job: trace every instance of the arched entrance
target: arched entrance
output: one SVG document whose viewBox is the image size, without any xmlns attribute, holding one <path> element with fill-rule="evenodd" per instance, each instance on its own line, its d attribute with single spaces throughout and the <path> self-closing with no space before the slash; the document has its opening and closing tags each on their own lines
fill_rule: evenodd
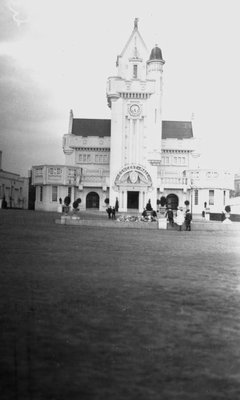
<svg viewBox="0 0 240 400">
<path fill-rule="evenodd" d="M 174 194 L 169 194 L 166 198 L 166 205 L 167 207 L 172 209 L 175 210 L 177 209 L 179 202 L 178 196 Z"/>
<path fill-rule="evenodd" d="M 95 192 L 91 192 L 87 194 L 86 201 L 86 208 L 97 209 L 99 209 L 99 195 Z"/>
<path fill-rule="evenodd" d="M 121 211 L 133 210 L 137 210 L 142 211 L 145 206 L 146 198 L 148 198 L 148 192 L 152 192 L 152 185 L 153 187 L 152 179 L 150 175 L 146 169 L 140 165 L 136 164 L 130 164 L 124 166 L 119 172 L 116 176 L 113 189 L 118 194 L 119 198 L 119 204 L 121 204 Z"/>
</svg>

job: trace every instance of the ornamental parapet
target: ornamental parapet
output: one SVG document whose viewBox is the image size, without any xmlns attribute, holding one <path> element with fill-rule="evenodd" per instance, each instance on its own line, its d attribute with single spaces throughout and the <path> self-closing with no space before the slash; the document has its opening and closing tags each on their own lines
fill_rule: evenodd
<svg viewBox="0 0 240 400">
<path fill-rule="evenodd" d="M 167 189 L 170 188 L 181 189 L 185 189 L 187 185 L 188 181 L 187 178 L 181 177 L 162 177 L 158 179 L 159 186 Z"/>
<path fill-rule="evenodd" d="M 82 172 L 82 168 L 78 167 L 61 165 L 42 165 L 38 166 L 32 166 L 32 184 L 36 186 L 37 185 L 61 185 L 74 186 L 78 186 L 81 179 Z"/>
<path fill-rule="evenodd" d="M 108 186 L 107 178 L 104 176 L 96 175 L 92 175 L 88 174 L 82 176 L 81 181 L 79 185 L 79 189 L 81 190 L 85 187 L 103 187 L 103 188 Z"/>
</svg>

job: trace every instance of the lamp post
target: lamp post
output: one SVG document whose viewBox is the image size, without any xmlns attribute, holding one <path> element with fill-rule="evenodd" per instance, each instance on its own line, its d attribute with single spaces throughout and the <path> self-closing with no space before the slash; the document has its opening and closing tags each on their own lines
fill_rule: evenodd
<svg viewBox="0 0 240 400">
<path fill-rule="evenodd" d="M 191 215 L 193 212 L 193 188 L 191 185 Z"/>
<path fill-rule="evenodd" d="M 193 190 L 198 188 L 197 187 L 197 186 L 193 184 L 193 179 L 191 179 L 190 189 L 191 205 L 191 214 L 193 214 Z"/>
</svg>

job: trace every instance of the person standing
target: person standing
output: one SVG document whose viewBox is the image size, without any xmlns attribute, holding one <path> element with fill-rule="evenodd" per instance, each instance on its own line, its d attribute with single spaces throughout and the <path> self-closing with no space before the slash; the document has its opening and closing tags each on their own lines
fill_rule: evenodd
<svg viewBox="0 0 240 400">
<path fill-rule="evenodd" d="M 166 213 L 166 216 L 169 223 L 173 226 L 174 222 L 174 218 L 172 209 L 170 208 L 169 208 Z"/>
<path fill-rule="evenodd" d="M 186 212 L 185 217 L 185 221 L 186 231 L 191 231 L 191 227 L 192 215 L 189 209 Z"/>
<path fill-rule="evenodd" d="M 110 219 L 112 215 L 112 208 L 113 207 L 109 206 L 106 211 L 107 211 L 108 215 L 109 220 Z"/>
<path fill-rule="evenodd" d="M 183 210 L 182 208 L 178 208 L 177 212 L 176 221 L 176 222 L 179 227 L 179 231 L 182 231 L 182 226 L 184 222 L 184 215 Z"/>
</svg>

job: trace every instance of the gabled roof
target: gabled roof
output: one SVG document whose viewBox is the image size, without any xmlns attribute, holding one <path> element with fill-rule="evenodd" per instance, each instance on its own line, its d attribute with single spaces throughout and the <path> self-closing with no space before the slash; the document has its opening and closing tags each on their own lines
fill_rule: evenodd
<svg viewBox="0 0 240 400">
<path fill-rule="evenodd" d="M 75 119 L 74 117 L 72 127 L 72 134 L 79 136 L 100 136 L 98 137 L 110 136 L 111 128 L 111 120 L 107 119 Z"/>
<path fill-rule="evenodd" d="M 162 139 L 186 139 L 193 138 L 192 122 L 190 121 L 162 121 Z"/>
<path fill-rule="evenodd" d="M 111 119 L 77 119 L 73 118 L 72 134 L 79 136 L 97 136 L 102 137 L 107 136 L 111 136 Z M 192 125 L 191 121 L 162 121 L 162 139 L 186 139 L 193 138 L 193 134 Z"/>
<path fill-rule="evenodd" d="M 135 35 L 137 35 L 140 41 L 147 52 L 148 52 L 148 49 L 139 31 L 137 26 L 135 26 L 132 32 L 130 37 L 127 42 L 120 55 L 121 58 L 124 54 L 130 43 Z"/>
</svg>

